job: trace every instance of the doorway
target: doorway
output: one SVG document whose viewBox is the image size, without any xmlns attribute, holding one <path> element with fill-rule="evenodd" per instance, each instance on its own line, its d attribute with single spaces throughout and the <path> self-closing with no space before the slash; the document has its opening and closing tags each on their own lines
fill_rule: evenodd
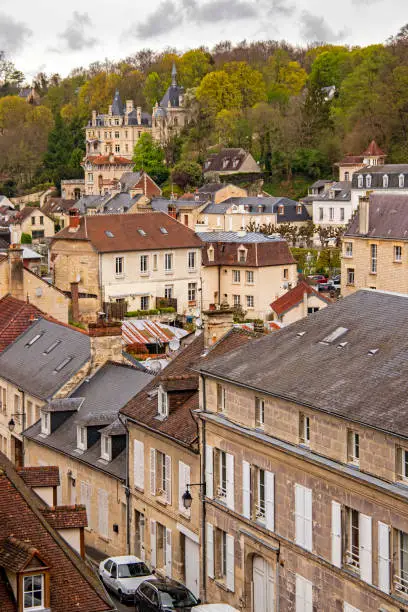
<svg viewBox="0 0 408 612">
<path fill-rule="evenodd" d="M 184 536 L 184 543 L 185 559 L 184 563 L 185 571 L 185 583 L 188 589 L 197 597 L 199 596 L 199 545 L 195 542 L 186 536 Z"/>
</svg>

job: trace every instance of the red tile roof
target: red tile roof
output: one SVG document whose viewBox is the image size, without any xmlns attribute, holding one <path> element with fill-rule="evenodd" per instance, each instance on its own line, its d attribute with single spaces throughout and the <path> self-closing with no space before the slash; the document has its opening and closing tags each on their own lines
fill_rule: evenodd
<svg viewBox="0 0 408 612">
<path fill-rule="evenodd" d="M 151 250 L 183 248 L 202 248 L 202 243 L 193 231 L 161 211 L 128 215 L 120 214 L 98 215 L 81 218 L 79 227 L 77 231 L 70 231 L 69 227 L 65 228 L 53 237 L 53 241 L 63 240 L 88 240 L 98 252 L 146 251 Z M 141 234 L 140 229 L 145 235 Z"/>
<path fill-rule="evenodd" d="M 33 467 L 25 467 L 17 471 L 27 486 L 36 488 L 45 487 L 56 487 L 60 485 L 59 468 L 56 466 L 37 466 Z"/>
<path fill-rule="evenodd" d="M 57 506 L 46 508 L 42 511 L 47 521 L 53 528 L 58 530 L 63 529 L 80 528 L 87 527 L 88 525 L 87 515 L 85 506 L 81 505 L 76 505 L 72 506 Z"/>
<path fill-rule="evenodd" d="M 30 326 L 33 321 L 39 317 L 45 317 L 44 313 L 32 304 L 18 300 L 10 295 L 7 295 L 0 300 L 0 353 Z"/>
<path fill-rule="evenodd" d="M 43 502 L 28 488 L 11 463 L 4 455 L 0 452 L 0 548 L 4 547 L 11 535 L 26 546 L 37 550 L 40 557 L 50 569 L 50 607 L 53 612 L 65 612 L 70 609 L 79 612 L 101 612 L 114 610 L 114 607 L 93 571 L 88 566 L 71 548 L 46 520 L 41 512 L 44 506 Z M 14 600 L 7 590 L 8 583 L 4 573 L 0 571 L 0 597 L 6 593 L 7 599 L 1 599 L 0 610 L 17 610 L 16 603 L 11 609 L 9 602 Z"/>
<path fill-rule="evenodd" d="M 384 156 L 385 154 L 380 148 L 375 141 L 373 139 L 367 148 L 363 153 L 364 156 Z"/>
<path fill-rule="evenodd" d="M 119 156 L 114 156 L 111 162 L 109 156 L 104 156 L 100 155 L 98 156 L 89 156 L 85 159 L 91 163 L 95 165 L 108 165 L 106 164 L 115 165 L 124 165 L 133 166 L 133 161 L 126 158 Z"/>
<path fill-rule="evenodd" d="M 270 304 L 273 311 L 279 316 L 280 316 L 302 301 L 305 292 L 309 295 L 314 295 L 326 303 L 330 303 L 329 300 L 321 295 L 305 281 L 301 281 L 298 285 Z"/>
</svg>

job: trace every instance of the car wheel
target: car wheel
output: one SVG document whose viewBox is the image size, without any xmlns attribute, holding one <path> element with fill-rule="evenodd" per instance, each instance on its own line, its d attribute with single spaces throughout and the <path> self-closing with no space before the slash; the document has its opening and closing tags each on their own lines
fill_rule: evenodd
<svg viewBox="0 0 408 612">
<path fill-rule="evenodd" d="M 124 596 L 121 590 L 118 590 L 118 595 L 119 601 L 120 603 L 124 603 Z"/>
</svg>

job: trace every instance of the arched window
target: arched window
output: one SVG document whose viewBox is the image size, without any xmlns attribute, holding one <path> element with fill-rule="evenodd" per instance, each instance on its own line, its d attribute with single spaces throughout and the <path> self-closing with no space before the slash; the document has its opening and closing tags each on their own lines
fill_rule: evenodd
<svg viewBox="0 0 408 612">
<path fill-rule="evenodd" d="M 371 175 L 367 175 L 366 178 L 366 187 L 369 188 L 371 187 L 372 178 Z"/>
<path fill-rule="evenodd" d="M 399 177 L 399 188 L 404 188 L 405 180 L 404 174 L 400 174 Z"/>
<path fill-rule="evenodd" d="M 364 179 L 363 175 L 359 175 L 358 178 L 358 188 L 363 188 L 363 183 Z"/>
<path fill-rule="evenodd" d="M 388 175 L 383 175 L 383 188 L 388 188 L 389 184 L 389 179 Z"/>
</svg>

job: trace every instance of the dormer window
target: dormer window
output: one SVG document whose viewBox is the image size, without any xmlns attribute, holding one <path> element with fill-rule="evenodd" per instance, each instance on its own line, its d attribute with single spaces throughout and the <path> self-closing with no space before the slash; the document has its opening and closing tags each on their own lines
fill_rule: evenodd
<svg viewBox="0 0 408 612">
<path fill-rule="evenodd" d="M 168 415 L 168 396 L 166 392 L 161 388 L 159 388 L 158 395 L 158 413 L 160 416 L 167 417 Z"/>
<path fill-rule="evenodd" d="M 41 610 L 45 608 L 44 595 L 44 574 L 35 574 L 37 575 L 23 576 L 23 611 L 26 612 L 34 610 Z"/>
<path fill-rule="evenodd" d="M 51 433 L 51 416 L 49 412 L 42 412 L 41 415 L 41 434 L 46 435 L 50 435 Z"/>
<path fill-rule="evenodd" d="M 399 177 L 399 188 L 404 188 L 405 179 L 404 174 L 400 174 Z"/>
<path fill-rule="evenodd" d="M 298 204 L 296 207 L 296 211 L 297 215 L 301 215 L 302 213 L 302 205 Z"/>
<path fill-rule="evenodd" d="M 228 159 L 224 159 L 222 163 L 222 166 L 224 170 L 228 165 L 229 163 L 229 160 Z"/>
<path fill-rule="evenodd" d="M 233 167 L 236 168 L 237 168 L 237 167 L 239 163 L 239 159 L 237 158 L 236 157 L 233 161 Z"/>
<path fill-rule="evenodd" d="M 371 187 L 372 178 L 371 175 L 367 175 L 366 178 L 366 187 L 369 188 Z"/>
<path fill-rule="evenodd" d="M 284 207 L 283 205 L 279 205 L 278 210 L 278 215 L 284 215 Z"/>
<path fill-rule="evenodd" d="M 208 260 L 210 261 L 214 261 L 214 250 L 213 246 L 210 246 L 207 251 L 208 256 Z"/>
<path fill-rule="evenodd" d="M 108 435 L 102 435 L 101 438 L 101 458 L 107 461 L 111 461 L 112 457 L 112 438 Z"/>
<path fill-rule="evenodd" d="M 364 179 L 363 175 L 360 174 L 358 177 L 358 188 L 363 188 L 363 183 Z"/>
<path fill-rule="evenodd" d="M 244 249 L 239 249 L 238 252 L 238 257 L 239 263 L 244 263 L 246 262 L 247 254 L 246 250 Z"/>
<path fill-rule="evenodd" d="M 383 188 L 388 188 L 389 183 L 389 179 L 388 175 L 383 175 L 383 179 L 382 180 L 383 184 Z"/>
<path fill-rule="evenodd" d="M 87 448 L 87 446 L 86 427 L 82 426 L 77 426 L 77 448 L 80 450 L 85 451 Z"/>
</svg>

